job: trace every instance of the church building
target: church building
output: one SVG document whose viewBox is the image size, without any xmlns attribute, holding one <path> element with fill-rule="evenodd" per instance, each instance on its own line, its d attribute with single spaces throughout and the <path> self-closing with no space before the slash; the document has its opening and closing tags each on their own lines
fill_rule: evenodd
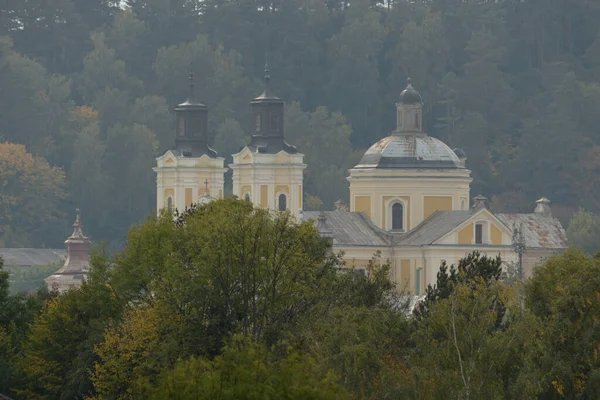
<svg viewBox="0 0 600 400">
<path fill-rule="evenodd" d="M 427 284 L 436 284 L 436 276 L 442 262 L 453 264 L 476 249 L 490 256 L 500 255 L 507 265 L 514 265 L 519 257 L 515 248 L 520 248 L 524 276 L 530 276 L 533 267 L 550 255 L 564 250 L 567 246 L 566 234 L 558 219 L 552 216 L 548 199 L 541 198 L 533 212 L 528 214 L 495 213 L 487 208 L 486 199 L 480 195 L 470 200 L 470 171 L 466 165 L 466 154 L 460 149 L 453 150 L 440 140 L 427 135 L 423 128 L 423 100 L 409 80 L 396 105 L 397 119 L 395 130 L 369 148 L 356 166 L 349 171 L 350 208 L 339 207 L 334 211 L 303 211 L 303 155 L 284 141 L 284 102 L 271 91 L 269 68 L 265 66 L 265 91 L 251 102 L 254 123 L 250 143 L 233 156 L 233 194 L 239 198 L 250 200 L 258 207 L 279 211 L 288 210 L 300 220 L 312 220 L 323 237 L 331 238 L 334 251 L 342 251 L 347 268 L 364 269 L 377 252 L 392 265 L 392 278 L 399 290 L 417 295 L 423 294 Z M 216 198 L 223 198 L 224 160 L 208 147 L 206 137 L 207 106 L 195 101 L 192 80 L 189 99 L 177 107 L 177 136 L 175 150 L 170 150 L 157 159 L 157 209 L 176 207 L 180 209 L 193 203 L 205 201 L 209 193 Z"/>
</svg>

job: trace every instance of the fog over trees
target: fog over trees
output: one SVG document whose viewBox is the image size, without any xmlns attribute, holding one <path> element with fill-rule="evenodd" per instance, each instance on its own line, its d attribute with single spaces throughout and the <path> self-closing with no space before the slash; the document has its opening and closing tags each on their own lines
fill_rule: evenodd
<svg viewBox="0 0 600 400">
<path fill-rule="evenodd" d="M 346 169 L 354 165 L 367 147 L 393 130 L 395 102 L 409 75 L 427 103 L 424 124 L 428 133 L 466 151 L 473 174 L 473 194 L 481 193 L 492 199 L 495 210 L 530 211 L 536 198 L 547 196 L 554 202 L 553 210 L 565 226 L 580 207 L 591 213 L 600 213 L 600 137 L 598 133 L 600 100 L 600 3 L 594 0 L 465 0 L 349 0 L 93 0 L 19 1 L 5 1 L 0 10 L 0 137 L 3 142 L 22 144 L 39 165 L 45 160 L 65 173 L 43 197 L 55 207 L 47 207 L 39 218 L 19 218 L 8 224 L 1 220 L 2 246 L 61 246 L 75 207 L 81 207 L 88 234 L 96 241 L 107 240 L 115 249 L 121 246 L 131 223 L 138 223 L 155 208 L 154 157 L 169 148 L 173 140 L 172 108 L 186 97 L 187 74 L 195 72 L 199 97 L 210 107 L 210 143 L 226 157 L 248 141 L 249 101 L 259 94 L 266 52 L 269 56 L 274 91 L 288 102 L 286 126 L 288 140 L 307 156 L 305 194 L 309 206 L 331 209 L 336 199 L 347 199 Z M 0 198 L 3 207 L 14 200 L 29 210 L 40 204 L 18 191 L 32 182 L 0 183 L 12 199 Z"/>
</svg>

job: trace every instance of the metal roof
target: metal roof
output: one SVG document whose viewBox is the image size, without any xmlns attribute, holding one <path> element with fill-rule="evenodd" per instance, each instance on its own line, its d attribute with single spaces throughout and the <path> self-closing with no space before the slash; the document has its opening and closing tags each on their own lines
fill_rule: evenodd
<svg viewBox="0 0 600 400">
<path fill-rule="evenodd" d="M 450 232 L 467 220 L 474 214 L 470 211 L 466 210 L 464 211 L 437 211 L 404 236 L 398 241 L 397 245 L 415 246 L 419 246 L 431 244 L 444 235 Z"/>
<path fill-rule="evenodd" d="M 364 213 L 352 212 L 338 210 L 334 211 L 326 211 L 321 214 L 326 218 L 320 222 L 331 231 L 334 239 L 332 244 L 340 246 L 371 246 L 376 247 L 385 246 L 389 246 L 389 234 L 386 232 L 376 227 Z M 319 222 L 318 220 L 321 212 L 311 211 L 303 211 L 303 220 L 313 219 L 316 226 Z"/>
<path fill-rule="evenodd" d="M 412 246 L 425 246 L 430 245 L 468 220 L 477 212 L 473 210 L 455 211 L 437 211 L 408 233 L 399 234 L 387 232 L 375 226 L 365 214 L 361 213 L 337 210 L 324 212 L 325 220 L 318 221 L 320 212 L 304 211 L 303 220 L 313 219 L 316 226 L 333 236 L 333 244 L 340 246 L 365 246 L 380 247 L 393 245 L 397 247 Z M 528 248 L 541 248 L 560 249 L 568 247 L 566 233 L 557 218 L 536 213 L 529 214 L 493 214 L 512 231 L 514 221 L 522 224 L 525 243 Z"/>
<path fill-rule="evenodd" d="M 55 264 L 62 265 L 67 257 L 67 253 L 65 249 L 46 249 L 24 248 L 0 248 L 0 256 L 3 258 L 5 266 L 43 266 Z"/>
<path fill-rule="evenodd" d="M 568 244 L 566 233 L 558 219 L 551 216 L 546 216 L 539 213 L 529 213 L 527 214 L 495 214 L 499 219 L 512 230 L 515 223 L 521 224 L 526 246 L 529 248 L 567 248 Z"/>
<path fill-rule="evenodd" d="M 455 152 L 443 142 L 435 138 L 422 134 L 416 134 L 401 134 L 389 136 L 380 140 L 372 146 L 366 151 L 359 164 L 354 168 L 413 168 L 422 169 L 426 168 L 441 169 L 462 169 L 464 167 Z"/>
</svg>

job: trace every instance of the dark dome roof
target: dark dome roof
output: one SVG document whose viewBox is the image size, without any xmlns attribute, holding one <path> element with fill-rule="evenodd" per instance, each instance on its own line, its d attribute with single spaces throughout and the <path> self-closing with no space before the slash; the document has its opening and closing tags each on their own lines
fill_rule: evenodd
<svg viewBox="0 0 600 400">
<path fill-rule="evenodd" d="M 414 89 L 411 83 L 411 79 L 409 77 L 407 88 L 401 92 L 399 102 L 403 104 L 422 104 L 422 98 L 420 94 Z"/>
<path fill-rule="evenodd" d="M 424 169 L 428 168 L 435 169 L 455 169 L 464 168 L 455 152 L 444 143 L 438 139 L 425 135 L 394 135 L 382 139 L 368 149 L 362 158 L 360 162 L 355 168 L 409 168 Z"/>
</svg>

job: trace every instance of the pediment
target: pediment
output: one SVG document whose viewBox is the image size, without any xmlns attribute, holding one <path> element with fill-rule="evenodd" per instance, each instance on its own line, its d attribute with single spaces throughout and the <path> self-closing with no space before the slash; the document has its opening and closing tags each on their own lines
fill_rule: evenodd
<svg viewBox="0 0 600 400">
<path fill-rule="evenodd" d="M 169 166 L 175 166 L 177 163 L 177 158 L 173 153 L 171 150 L 167 150 L 164 154 L 156 159 L 158 165 Z"/>
<path fill-rule="evenodd" d="M 495 215 L 489 210 L 484 208 L 472 214 L 470 217 L 454 228 L 434 241 L 433 244 L 448 244 L 447 242 L 449 238 L 458 236 L 465 228 L 479 222 L 487 222 L 500 231 L 503 237 L 512 237 L 512 230 L 507 226 Z"/>
<path fill-rule="evenodd" d="M 252 153 L 248 147 L 246 146 L 238 153 L 233 155 L 234 161 L 234 163 L 244 163 L 242 164 L 252 163 L 254 158 Z"/>
</svg>

